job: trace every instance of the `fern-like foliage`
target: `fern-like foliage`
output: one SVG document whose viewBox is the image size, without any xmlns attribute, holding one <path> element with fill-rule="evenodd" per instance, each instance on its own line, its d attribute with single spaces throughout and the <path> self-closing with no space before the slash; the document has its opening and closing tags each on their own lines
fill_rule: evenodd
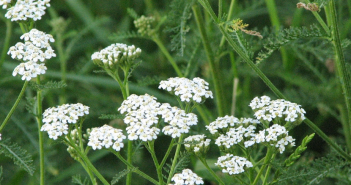
<svg viewBox="0 0 351 185">
<path fill-rule="evenodd" d="M 334 175 L 344 171 L 350 169 L 351 163 L 342 158 L 343 157 L 338 156 L 336 152 L 332 152 L 325 157 L 318 159 L 314 160 L 310 165 L 302 164 L 300 166 L 289 168 L 288 170 L 284 171 L 282 176 L 271 184 L 283 184 L 281 185 L 288 184 L 317 184 L 321 182 L 324 178 L 329 177 L 333 177 Z"/>
<path fill-rule="evenodd" d="M 127 79 L 128 79 L 132 76 L 132 72 L 143 62 L 141 61 L 138 62 L 133 64 L 130 69 L 128 73 Z"/>
<path fill-rule="evenodd" d="M 187 167 L 190 162 L 190 153 L 189 153 L 185 151 L 180 153 L 179 152 L 179 157 L 177 162 L 175 166 L 174 173 L 169 175 L 172 164 L 171 166 L 172 162 L 173 164 L 173 159 L 171 159 L 171 163 L 170 164 L 166 163 L 166 166 L 163 168 L 166 173 L 167 174 L 163 175 L 163 176 L 166 181 L 168 177 L 165 175 L 168 174 L 168 176 L 172 176 L 173 177 L 175 173 L 179 173 L 180 172 Z"/>
<path fill-rule="evenodd" d="M 304 27 L 291 27 L 287 29 L 281 30 L 276 34 L 273 34 L 262 42 L 267 43 L 269 43 L 264 45 L 264 49 L 261 50 L 258 54 L 256 58 L 256 63 L 258 64 L 268 58 L 273 52 L 289 42 L 292 41 L 303 38 L 309 38 L 322 37 L 326 36 L 321 33 L 320 28 L 315 25 L 311 25 L 310 28 Z"/>
<path fill-rule="evenodd" d="M 173 51 L 177 51 L 180 56 L 184 56 L 184 49 L 186 45 L 185 43 L 186 41 L 186 33 L 189 32 L 190 28 L 187 24 L 187 22 L 191 17 L 191 6 L 194 2 L 195 1 L 181 0 L 173 0 L 170 6 L 171 10 L 168 15 L 168 25 L 169 25 L 165 31 L 165 32 L 169 32 L 175 34 L 171 36 L 171 50 Z"/>
<path fill-rule="evenodd" d="M 121 179 L 128 174 L 134 171 L 132 170 L 134 169 L 125 169 L 123 170 L 114 176 L 111 182 L 111 185 L 114 185 L 118 183 L 120 179 Z"/>
<path fill-rule="evenodd" d="M 147 39 L 151 39 L 151 38 L 147 36 L 143 36 L 139 33 L 135 31 L 129 31 L 127 32 L 121 32 L 115 33 L 110 36 L 109 37 L 110 40 L 115 41 L 119 41 L 125 39 L 134 38 Z"/>
<path fill-rule="evenodd" d="M 159 84 L 161 80 L 164 80 L 161 77 L 157 76 L 147 76 L 139 80 L 137 80 L 137 85 L 140 86 L 146 86 Z"/>
<path fill-rule="evenodd" d="M 58 82 L 52 81 L 50 81 L 45 84 L 41 85 L 42 84 L 38 84 L 34 82 L 30 82 L 30 87 L 38 91 L 46 89 L 56 89 L 63 88 L 67 86 L 67 84 L 62 81 Z"/>
<path fill-rule="evenodd" d="M 107 119 L 111 120 L 116 119 L 123 119 L 126 117 L 122 114 L 103 114 L 98 118 L 101 119 Z"/>
<path fill-rule="evenodd" d="M 36 115 L 35 104 L 36 99 L 35 97 L 29 98 L 31 97 L 26 97 L 26 101 L 27 99 L 25 107 L 28 112 L 33 115 Z"/>
<path fill-rule="evenodd" d="M 13 163 L 17 165 L 21 168 L 26 171 L 31 175 L 33 175 L 35 168 L 33 164 L 32 156 L 28 154 L 28 152 L 16 144 L 15 143 L 11 143 L 9 139 L 7 139 L 0 142 L 0 154 L 4 154 L 6 156 L 10 158 L 15 162 Z"/>
<path fill-rule="evenodd" d="M 84 185 L 90 185 L 89 180 L 86 176 L 83 180 L 80 175 L 75 175 L 73 176 L 72 177 L 72 182 L 73 184 Z"/>
<path fill-rule="evenodd" d="M 254 57 L 253 56 L 252 46 L 251 46 L 250 42 L 249 42 L 244 38 L 243 34 L 239 29 L 238 31 L 234 31 L 232 35 L 231 33 L 231 36 L 237 43 L 240 48 L 245 52 L 246 56 L 248 56 L 250 58 Z"/>
</svg>

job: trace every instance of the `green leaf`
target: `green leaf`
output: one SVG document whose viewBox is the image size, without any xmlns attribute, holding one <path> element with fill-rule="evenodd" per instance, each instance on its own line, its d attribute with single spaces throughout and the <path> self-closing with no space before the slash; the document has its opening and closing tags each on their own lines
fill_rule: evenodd
<svg viewBox="0 0 351 185">
<path fill-rule="evenodd" d="M 122 114 L 103 114 L 98 118 L 101 119 L 111 119 L 109 120 L 118 119 L 123 119 L 126 117 Z"/>
<path fill-rule="evenodd" d="M 128 174 L 134 171 L 133 170 L 132 168 L 130 169 L 125 169 L 120 172 L 114 176 L 111 182 L 111 185 L 117 184 L 119 181 L 121 179 Z"/>
<path fill-rule="evenodd" d="M 16 144 L 12 144 L 9 139 L 7 139 L 5 140 L 0 142 L 0 154 L 4 154 L 6 156 L 10 158 L 15 162 L 13 163 L 17 165 L 21 168 L 26 171 L 31 175 L 33 175 L 35 167 L 34 167 L 33 163 L 32 156 L 28 154 L 28 152 Z"/>
<path fill-rule="evenodd" d="M 73 176 L 72 177 L 72 182 L 73 184 L 84 185 L 89 185 L 90 183 L 89 184 L 89 179 L 85 177 L 83 180 L 82 180 L 80 175 L 75 175 Z"/>
</svg>

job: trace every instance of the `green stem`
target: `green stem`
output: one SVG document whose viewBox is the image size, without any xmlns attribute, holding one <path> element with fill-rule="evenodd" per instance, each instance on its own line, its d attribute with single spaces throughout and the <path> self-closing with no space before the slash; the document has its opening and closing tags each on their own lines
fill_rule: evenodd
<svg viewBox="0 0 351 185">
<path fill-rule="evenodd" d="M 225 184 L 217 175 L 209 166 L 207 163 L 206 159 L 201 157 L 199 157 L 200 160 L 211 174 L 218 182 L 219 184 L 223 185 Z"/>
<path fill-rule="evenodd" d="M 197 26 L 201 34 L 202 41 L 206 52 L 206 55 L 210 65 L 211 72 L 213 79 L 215 91 L 215 96 L 217 100 L 217 107 L 218 115 L 220 116 L 224 116 L 224 99 L 223 101 L 224 96 L 222 94 L 220 82 L 219 72 L 214 60 L 213 52 L 210 45 L 207 35 L 204 22 L 199 8 L 197 4 L 193 4 L 192 9 L 196 20 Z"/>
<path fill-rule="evenodd" d="M 231 0 L 231 2 L 228 13 L 227 20 L 226 19 L 227 23 L 231 18 L 234 12 L 234 8 L 236 4 L 236 0 Z M 223 35 L 220 42 L 219 48 L 222 48 L 224 45 L 225 41 L 225 37 Z M 228 24 L 225 25 L 226 29 L 228 28 Z"/>
<path fill-rule="evenodd" d="M 7 19 L 5 20 L 6 26 L 6 32 L 5 39 L 1 55 L 0 62 L 0 73 L 1 75 L 2 66 L 6 57 L 7 52 L 9 48 L 10 41 L 12 32 L 12 21 Z"/>
<path fill-rule="evenodd" d="M 149 176 L 135 167 L 121 156 L 120 153 L 113 150 L 111 150 L 113 154 L 114 153 L 125 165 L 131 169 L 132 169 L 133 172 L 136 173 L 152 183 L 158 185 L 159 183 L 154 179 Z"/>
<path fill-rule="evenodd" d="M 23 96 L 27 86 L 29 82 L 27 81 L 25 81 L 23 86 L 20 92 L 18 97 L 15 102 L 10 111 L 7 115 L 3 122 L 2 123 L 0 127 L 0 134 L 1 132 L 6 125 L 9 120 L 16 109 L 19 103 Z"/>
<path fill-rule="evenodd" d="M 159 184 L 163 184 L 162 168 L 160 168 L 160 165 L 157 159 L 154 148 L 154 141 L 150 141 L 152 142 L 145 143 L 145 146 L 151 155 L 156 168 L 159 182 Z"/>
<path fill-rule="evenodd" d="M 175 169 L 179 155 L 181 146 L 181 143 L 183 139 L 184 135 L 182 134 L 179 138 L 177 145 L 176 152 L 175 151 L 175 156 L 174 156 L 171 168 L 167 181 L 167 184 L 169 184 L 171 180 L 171 178 L 172 178 L 175 171 Z"/>
<path fill-rule="evenodd" d="M 166 57 L 169 61 L 173 67 L 175 71 L 179 77 L 184 77 L 182 73 L 171 55 L 170 54 L 166 48 L 163 44 L 161 40 L 156 36 L 152 37 L 152 39 L 158 46 L 162 52 Z"/>
<path fill-rule="evenodd" d="M 268 178 L 271 171 L 271 165 L 268 165 L 264 179 L 262 184 L 264 184 L 262 185 L 266 184 L 266 182 Z M 273 154 L 271 158 L 272 159 L 276 158 L 275 157 L 275 154 Z"/>
<path fill-rule="evenodd" d="M 45 171 L 44 154 L 44 147 L 43 132 L 41 132 L 41 128 L 43 124 L 42 121 L 42 92 L 41 90 L 37 90 L 37 106 L 36 117 L 38 125 L 39 146 L 40 162 L 40 184 L 43 185 L 45 184 Z M 39 74 L 36 78 L 36 82 L 39 86 L 41 84 L 40 80 L 40 76 Z"/>
<path fill-rule="evenodd" d="M 229 34 L 228 34 L 224 28 L 222 23 L 218 21 L 218 20 L 209 4 L 207 0 L 197 0 L 201 3 L 212 18 L 217 24 L 220 30 L 227 40 L 230 45 L 247 64 L 251 67 L 264 82 L 272 91 L 272 92 L 276 94 L 279 98 L 288 100 L 285 97 L 273 84 L 263 73 L 249 58 L 241 49 L 232 39 Z M 304 122 L 325 141 L 333 148 L 342 156 L 346 159 L 351 160 L 351 156 L 347 153 L 344 151 L 337 145 L 321 130 L 312 122 L 306 118 Z"/>
<path fill-rule="evenodd" d="M 173 147 L 174 143 L 174 139 L 172 137 L 171 143 L 170 143 L 165 155 L 163 159 L 160 164 L 160 168 L 163 168 L 163 166 L 165 163 Z"/>
<path fill-rule="evenodd" d="M 351 83 L 350 81 L 351 77 L 347 68 L 343 52 L 339 35 L 339 31 L 337 22 L 337 18 L 335 5 L 335 1 L 331 0 L 329 3 L 330 13 L 330 17 L 331 17 L 330 21 L 331 25 L 329 25 L 332 29 L 331 35 L 332 37 L 335 53 L 336 53 L 335 60 L 338 73 L 337 73 L 339 77 L 343 92 L 347 109 L 348 119 L 348 124 L 350 128 L 351 122 L 351 103 L 350 99 L 351 95 Z M 345 138 L 350 138 L 351 133 L 349 132 L 347 137 Z M 351 148 L 348 149 L 351 150 Z"/>
<path fill-rule="evenodd" d="M 271 148 L 269 147 L 268 146 L 266 155 L 265 157 L 264 164 L 262 165 L 260 170 L 256 176 L 255 180 L 254 181 L 252 184 L 253 185 L 257 184 L 259 179 L 262 174 L 264 170 L 268 164 L 273 154 L 273 152 Z"/>
<path fill-rule="evenodd" d="M 105 185 L 109 185 L 109 183 L 101 174 L 94 166 L 90 161 L 86 154 L 80 150 L 81 149 L 74 144 L 71 144 L 71 142 L 67 142 L 67 144 L 68 144 L 75 149 L 75 150 L 78 154 L 81 159 L 82 159 L 89 169 L 87 172 L 89 174 L 90 169 L 100 181 Z"/>
</svg>

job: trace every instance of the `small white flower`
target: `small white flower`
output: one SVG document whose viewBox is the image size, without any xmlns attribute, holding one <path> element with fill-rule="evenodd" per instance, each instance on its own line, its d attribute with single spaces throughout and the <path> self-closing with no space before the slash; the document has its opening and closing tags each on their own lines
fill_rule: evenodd
<svg viewBox="0 0 351 185">
<path fill-rule="evenodd" d="M 204 139 L 206 138 L 205 135 L 195 135 L 185 138 L 184 141 L 186 143 L 190 143 L 188 144 L 184 144 L 185 148 L 189 151 L 193 152 L 197 154 L 197 153 L 201 153 L 205 154 L 208 151 L 210 142 L 212 140 L 208 139 Z"/>
<path fill-rule="evenodd" d="M 170 78 L 166 81 L 161 81 L 159 87 L 159 89 L 163 89 L 170 92 L 174 92 L 175 95 L 180 97 L 181 101 L 186 102 L 188 102 L 192 101 L 197 103 L 201 103 L 207 98 L 213 98 L 212 91 L 208 91 L 208 83 L 204 80 L 200 78 L 195 78 L 192 80 L 190 80 L 186 78 L 174 77 L 176 78 Z"/>
<path fill-rule="evenodd" d="M 43 32 L 36 29 L 32 29 L 30 32 L 23 34 L 20 38 L 26 42 L 24 43 L 18 42 L 15 46 L 11 46 L 7 54 L 10 55 L 13 59 L 17 59 L 23 61 L 40 62 L 38 61 L 43 62 L 47 59 L 49 59 L 53 57 L 57 57 L 50 45 L 49 42 L 54 42 L 52 35 L 48 34 L 46 34 Z"/>
<path fill-rule="evenodd" d="M 243 172 L 245 171 L 244 167 L 248 168 L 253 167 L 252 163 L 245 158 L 237 156 L 235 156 L 232 154 L 227 154 L 224 156 L 219 157 L 217 163 L 215 163 L 215 165 L 221 168 L 223 173 L 227 173 L 230 175 L 238 174 Z"/>
<path fill-rule="evenodd" d="M 296 125 L 302 122 L 305 118 L 304 114 L 306 113 L 305 110 L 295 103 L 292 103 L 288 101 L 282 99 L 272 100 L 267 96 L 262 96 L 261 98 L 255 97 L 251 102 L 249 106 L 255 111 L 255 116 L 258 120 L 270 122 L 276 120 L 283 120 L 287 122 L 294 123 L 294 125 Z"/>
<path fill-rule="evenodd" d="M 11 19 L 11 21 L 25 21 L 28 19 L 34 20 L 32 21 L 40 20 L 41 18 L 45 13 L 46 7 L 50 7 L 50 0 L 17 0 L 16 4 L 8 9 L 7 13 L 5 15 L 6 18 Z M 3 5 L 3 9 L 7 8 L 7 5 L 12 2 L 10 1 L 12 0 L 0 0 L 0 5 Z"/>
<path fill-rule="evenodd" d="M 91 146 L 93 150 L 100 149 L 103 147 L 107 148 L 111 148 L 111 146 L 116 151 L 120 151 L 120 149 L 124 147 L 123 141 L 126 137 L 127 136 L 123 135 L 122 131 L 123 130 L 114 128 L 108 125 L 103 125 L 105 126 L 94 128 L 90 131 L 88 146 Z"/>
<path fill-rule="evenodd" d="M 76 123 L 79 118 L 85 115 L 89 114 L 89 107 L 79 103 L 76 104 L 64 104 L 60 106 L 46 109 L 43 114 L 43 120 L 42 120 L 44 124 L 41 128 L 41 131 L 45 131 L 48 132 L 49 138 L 56 140 L 59 136 L 68 134 L 68 123 L 72 124 Z M 75 119 L 70 115 L 75 114 L 80 116 L 75 117 Z"/>
<path fill-rule="evenodd" d="M 200 177 L 189 169 L 185 169 L 181 172 L 183 173 L 178 173 L 173 176 L 171 180 L 175 183 L 169 185 L 195 185 L 204 184 L 204 183 L 201 177 Z"/>
</svg>

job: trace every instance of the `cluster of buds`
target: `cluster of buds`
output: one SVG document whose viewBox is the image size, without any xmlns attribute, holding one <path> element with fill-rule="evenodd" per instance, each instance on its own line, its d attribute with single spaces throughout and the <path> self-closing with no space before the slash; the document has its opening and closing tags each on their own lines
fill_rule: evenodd
<svg viewBox="0 0 351 185">
<path fill-rule="evenodd" d="M 134 24 L 137 29 L 138 29 L 138 33 L 140 33 L 143 37 L 144 35 L 151 36 L 153 35 L 153 30 L 151 28 L 151 24 L 155 21 L 154 17 L 145 17 L 143 14 L 141 17 L 135 20 L 134 19 Z"/>
<path fill-rule="evenodd" d="M 91 58 L 95 64 L 105 69 L 111 70 L 113 71 L 118 70 L 118 66 L 119 67 L 125 68 L 124 67 L 133 65 L 133 61 L 140 56 L 141 52 L 141 48 L 137 48 L 133 45 L 129 46 L 125 44 L 116 43 L 109 46 L 105 48 L 98 52 L 95 52 L 91 57 Z"/>
</svg>

